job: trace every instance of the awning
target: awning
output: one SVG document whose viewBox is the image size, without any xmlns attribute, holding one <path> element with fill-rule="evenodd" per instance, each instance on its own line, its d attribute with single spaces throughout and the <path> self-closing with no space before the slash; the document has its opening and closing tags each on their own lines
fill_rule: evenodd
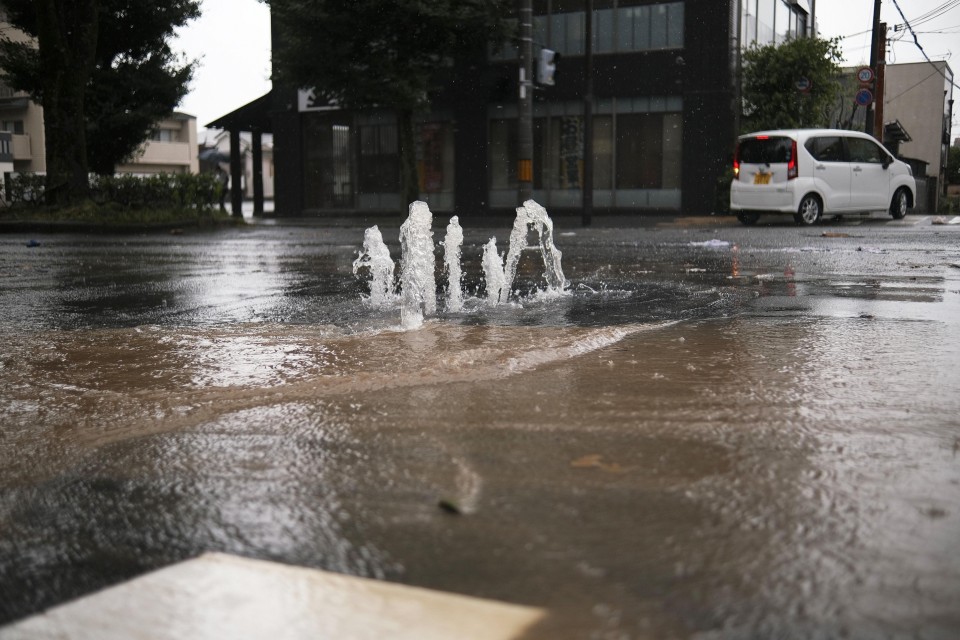
<svg viewBox="0 0 960 640">
<path fill-rule="evenodd" d="M 900 143 L 912 141 L 912 138 L 902 125 L 899 120 L 894 120 L 896 121 L 884 123 L 884 141 L 888 141 Z"/>
<path fill-rule="evenodd" d="M 243 106 L 205 125 L 206 128 L 236 131 L 258 131 L 264 133 L 272 133 L 272 125 L 270 117 L 270 107 L 273 90 Z"/>
</svg>

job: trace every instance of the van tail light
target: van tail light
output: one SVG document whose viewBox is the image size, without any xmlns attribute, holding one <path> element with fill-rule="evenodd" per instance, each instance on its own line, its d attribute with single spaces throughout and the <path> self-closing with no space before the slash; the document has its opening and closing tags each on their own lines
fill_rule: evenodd
<svg viewBox="0 0 960 640">
<path fill-rule="evenodd" d="M 789 180 L 798 178 L 798 156 L 797 143 L 794 139 L 791 146 L 791 154 L 787 169 L 787 179 Z"/>
<path fill-rule="evenodd" d="M 739 149 L 739 144 L 738 144 L 735 151 L 734 155 L 733 164 L 733 180 L 739 180 L 740 172 Z"/>
</svg>

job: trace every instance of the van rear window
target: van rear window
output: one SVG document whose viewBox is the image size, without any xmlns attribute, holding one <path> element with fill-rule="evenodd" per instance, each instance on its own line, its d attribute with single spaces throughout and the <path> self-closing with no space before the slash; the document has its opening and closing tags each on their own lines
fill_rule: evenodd
<svg viewBox="0 0 960 640">
<path fill-rule="evenodd" d="M 792 138 L 771 136 L 764 138 L 744 138 L 739 143 L 738 156 L 740 163 L 755 164 L 764 164 L 787 163 L 791 160 Z"/>
</svg>

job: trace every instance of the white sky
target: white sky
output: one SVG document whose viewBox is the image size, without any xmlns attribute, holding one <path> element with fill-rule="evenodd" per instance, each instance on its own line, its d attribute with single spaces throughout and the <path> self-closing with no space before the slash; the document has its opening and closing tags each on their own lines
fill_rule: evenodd
<svg viewBox="0 0 960 640">
<path fill-rule="evenodd" d="M 960 60 L 951 60 L 952 55 L 960 55 L 960 0 L 896 0 L 906 17 L 914 28 L 920 43 L 929 58 L 935 61 L 946 60 L 957 76 L 960 69 Z M 821 38 L 843 37 L 841 45 L 847 64 L 853 65 L 869 63 L 874 0 L 816 0 L 817 21 Z M 889 26 L 887 62 L 892 64 L 924 61 L 923 55 L 915 44 L 912 36 L 908 30 L 893 31 L 893 26 L 905 24 L 893 0 L 882 0 L 880 20 Z M 932 13 L 940 14 L 935 17 L 923 18 Z"/>
<path fill-rule="evenodd" d="M 197 117 L 197 124 L 203 138 L 204 125 L 256 99 L 270 90 L 270 20 L 268 6 L 256 0 L 201 0 L 201 17 L 179 30 L 177 40 L 172 44 L 173 48 L 183 52 L 190 59 L 199 59 L 199 66 L 190 85 L 191 91 L 181 102 L 179 110 Z"/>
<path fill-rule="evenodd" d="M 270 23 L 268 6 L 256 0 L 201 0 L 202 16 L 180 31 L 175 47 L 192 59 L 200 58 L 200 66 L 193 80 L 190 93 L 180 105 L 180 110 L 196 116 L 201 131 L 205 124 L 261 96 L 270 89 Z M 897 0 L 907 19 L 913 25 L 922 47 L 931 60 L 947 60 L 955 74 L 960 78 L 960 60 L 951 60 L 954 54 L 960 55 L 960 0 Z M 816 7 L 820 36 L 826 38 L 840 36 L 846 64 L 855 65 L 869 62 L 874 0 L 817 0 Z M 919 62 L 925 60 L 907 30 L 892 31 L 893 26 L 904 22 L 892 0 L 881 0 L 881 18 L 890 28 L 887 61 L 891 63 Z M 922 17 L 939 9 L 944 12 L 928 21 Z"/>
</svg>

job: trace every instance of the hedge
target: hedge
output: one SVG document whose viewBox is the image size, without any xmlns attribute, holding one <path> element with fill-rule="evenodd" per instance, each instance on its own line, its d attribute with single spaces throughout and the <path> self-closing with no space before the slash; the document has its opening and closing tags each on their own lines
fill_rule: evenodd
<svg viewBox="0 0 960 640">
<path fill-rule="evenodd" d="M 153 209 L 209 211 L 218 206 L 221 187 L 214 176 L 210 174 L 162 173 L 143 177 L 130 174 L 123 174 L 112 176 L 91 176 L 89 184 L 89 197 L 91 201 L 108 209 L 135 210 Z M 45 175 L 25 173 L 10 175 L 5 184 L 6 197 L 8 204 L 35 207 L 44 204 Z"/>
</svg>

